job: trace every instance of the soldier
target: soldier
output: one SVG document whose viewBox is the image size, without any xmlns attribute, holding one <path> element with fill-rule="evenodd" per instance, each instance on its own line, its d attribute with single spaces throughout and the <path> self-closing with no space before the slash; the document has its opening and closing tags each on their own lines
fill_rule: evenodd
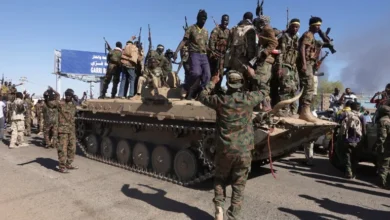
<svg viewBox="0 0 390 220">
<path fill-rule="evenodd" d="M 162 87 L 163 80 L 161 79 L 164 77 L 162 68 L 159 65 L 159 63 L 157 59 L 153 57 L 150 57 L 148 61 L 148 66 L 143 73 L 143 75 L 139 77 L 138 81 L 136 97 L 135 95 L 132 99 L 133 100 L 137 100 L 141 99 L 141 94 L 143 86 L 147 84 L 150 84 L 152 88 L 156 89 Z"/>
<path fill-rule="evenodd" d="M 45 148 L 53 148 L 56 146 L 58 133 L 58 109 L 53 106 L 52 102 L 59 98 L 55 92 L 51 89 L 48 89 L 44 94 L 44 101 L 43 105 L 42 110 L 44 121 L 44 132 Z"/>
<path fill-rule="evenodd" d="M 35 110 L 36 118 L 37 118 L 38 132 L 39 130 L 38 135 L 42 135 L 43 134 L 43 130 L 44 126 L 43 127 L 44 122 L 43 111 L 43 103 L 41 99 L 36 103 L 34 110 Z"/>
<path fill-rule="evenodd" d="M 258 105 L 267 96 L 260 90 L 250 92 L 246 92 L 242 90 L 244 79 L 241 73 L 234 70 L 230 70 L 227 76 L 227 83 L 228 90 L 226 94 L 222 95 L 211 95 L 216 83 L 219 82 L 219 75 L 214 76 L 208 86 L 201 93 L 198 100 L 205 105 L 216 110 L 217 114 L 216 122 L 217 126 L 215 165 L 216 166 L 214 182 L 214 189 L 215 195 L 214 202 L 216 211 L 214 219 L 223 220 L 223 208 L 226 197 L 226 187 L 230 182 L 233 190 L 231 201 L 231 205 L 227 211 L 228 219 L 237 219 L 240 212 L 243 200 L 243 195 L 246 182 L 250 170 L 252 157 L 251 152 L 254 148 L 254 133 L 252 119 L 253 108 Z M 255 73 L 253 69 L 248 66 L 248 74 L 250 78 L 255 78 L 253 82 L 261 83 L 261 76 Z"/>
<path fill-rule="evenodd" d="M 187 78 L 184 86 L 183 84 L 183 89 L 186 90 L 187 95 L 186 99 L 190 100 L 196 97 L 201 88 L 203 88 L 207 85 L 210 80 L 210 68 L 207 55 L 208 39 L 208 31 L 204 26 L 206 22 L 207 18 L 207 14 L 205 10 L 199 10 L 197 17 L 197 23 L 191 26 L 187 29 L 182 41 L 177 48 L 174 54 L 174 60 L 178 59 L 177 58 L 177 53 L 182 49 L 184 45 L 188 43 L 189 47 L 190 73 Z"/>
<path fill-rule="evenodd" d="M 314 34 L 319 32 L 322 23 L 322 19 L 318 17 L 311 17 L 309 21 L 309 30 L 304 33 L 299 40 L 297 66 L 299 74 L 300 84 L 301 88 L 303 87 L 304 90 L 299 102 L 299 118 L 305 120 L 309 122 L 316 122 L 317 118 L 312 115 L 310 107 L 313 99 L 314 88 L 313 71 L 317 59 L 316 55 L 317 54 L 316 40 Z"/>
<path fill-rule="evenodd" d="M 278 40 L 278 45 L 277 49 L 280 50 L 281 54 L 277 55 L 275 66 L 278 82 L 277 86 L 279 87 L 278 94 L 280 101 L 286 100 L 294 97 L 299 85 L 298 84 L 299 77 L 296 65 L 296 62 L 298 54 L 298 41 L 299 39 L 297 34 L 299 30 L 300 26 L 300 20 L 295 18 L 289 22 L 289 26 L 286 32 L 282 33 L 281 37 Z M 295 113 L 295 106 L 293 105 L 288 108 L 281 110 L 280 114 L 288 116 Z"/>
<path fill-rule="evenodd" d="M 26 106 L 25 117 L 25 136 L 30 136 L 31 134 L 31 130 L 32 112 L 32 106 L 33 104 L 29 94 L 27 92 L 24 97 L 24 101 Z"/>
<path fill-rule="evenodd" d="M 135 69 L 140 62 L 142 62 L 143 57 L 140 56 L 140 52 L 136 45 L 132 42 L 135 38 L 135 36 L 133 36 L 131 40 L 127 41 L 126 44 L 125 48 L 122 53 L 121 61 L 123 68 L 122 73 L 122 77 L 118 96 L 122 98 L 126 98 L 127 96 L 127 92 L 129 86 L 130 88 L 129 97 L 133 97 L 134 95 L 135 84 L 136 76 Z"/>
<path fill-rule="evenodd" d="M 243 20 L 239 22 L 239 24 L 231 29 L 231 36 L 229 40 L 230 50 L 230 58 L 227 65 L 228 69 L 235 70 L 239 72 L 245 72 L 246 70 L 244 65 L 250 65 L 251 60 L 256 57 L 256 32 L 255 28 L 252 23 L 253 19 L 253 14 L 250 12 L 246 12 L 243 16 Z M 246 76 L 243 76 L 245 80 L 244 81 L 244 90 L 249 90 L 249 83 Z"/>
<path fill-rule="evenodd" d="M 2 96 L 3 96 L 7 95 L 9 90 L 8 86 L 8 82 L 6 81 L 5 81 L 1 88 L 1 92 Z"/>
<path fill-rule="evenodd" d="M 76 107 L 73 102 L 74 96 L 74 91 L 71 89 L 67 89 L 65 92 L 65 99 L 60 101 L 56 100 L 48 105 L 53 104 L 53 108 L 54 107 L 58 109 L 58 141 L 57 147 L 59 162 L 59 172 L 64 173 L 68 173 L 68 170 L 78 169 L 78 166 L 71 165 L 74 159 L 76 148 L 75 125 L 75 119 Z M 52 88 L 51 90 L 55 92 Z"/>
<path fill-rule="evenodd" d="M 344 145 L 343 154 L 344 161 L 345 167 L 345 177 L 349 179 L 353 179 L 356 174 L 356 167 L 358 163 L 357 153 L 357 146 L 365 132 L 364 126 L 365 122 L 363 115 L 359 113 L 360 107 L 360 103 L 354 102 L 351 105 L 351 111 L 345 111 L 340 117 L 341 123 L 340 132 L 339 134 Z"/>
<path fill-rule="evenodd" d="M 113 83 L 111 93 L 111 98 L 115 98 L 116 92 L 117 94 L 117 89 L 120 78 L 121 68 L 122 45 L 122 43 L 120 42 L 116 42 L 116 48 L 112 50 L 110 50 L 107 56 L 108 67 L 107 69 L 106 76 L 105 76 L 102 90 L 100 99 L 101 98 L 105 98 L 105 95 L 107 91 L 109 84 L 112 80 Z"/>
<path fill-rule="evenodd" d="M 172 50 L 168 49 L 168 51 L 167 49 L 164 56 L 168 62 L 168 67 L 166 71 L 168 75 L 167 74 L 166 81 L 167 85 L 171 88 L 176 88 L 179 84 L 180 86 L 180 80 L 178 74 L 177 76 L 177 72 L 174 72 L 172 66 L 172 61 L 174 53 Z"/>
<path fill-rule="evenodd" d="M 24 104 L 23 98 L 23 94 L 19 92 L 15 94 L 16 98 L 12 103 L 10 107 L 11 123 L 11 127 L 12 131 L 10 143 L 9 147 L 10 149 L 29 146 L 28 145 L 28 144 L 24 142 L 24 133 L 25 127 L 24 122 L 25 118 L 24 116 L 26 109 L 25 102 Z"/>
<path fill-rule="evenodd" d="M 148 54 L 147 61 L 149 61 L 149 58 L 155 58 L 159 66 L 163 71 L 164 77 L 163 77 L 164 79 L 168 77 L 169 74 L 171 74 L 172 68 L 172 64 L 170 60 L 165 56 L 164 51 L 165 49 L 163 45 L 159 44 L 157 47 L 157 48 L 154 52 L 153 50 Z M 172 55 L 173 57 L 173 54 Z"/>
<path fill-rule="evenodd" d="M 267 111 L 271 110 L 270 89 L 270 85 L 272 66 L 275 60 L 273 56 L 274 56 L 275 50 L 278 45 L 278 42 L 275 36 L 275 33 L 273 29 L 270 25 L 270 16 L 260 15 L 259 19 L 257 23 L 257 29 L 260 30 L 258 34 L 259 38 L 257 53 L 256 70 L 256 74 L 260 75 L 261 77 L 262 84 L 265 90 L 264 92 L 267 94 L 266 99 L 262 103 L 262 111 Z M 253 86 L 252 90 L 256 90 L 261 89 L 257 86 Z"/>
<path fill-rule="evenodd" d="M 216 90 L 220 90 L 222 81 L 224 69 L 224 57 L 226 52 L 228 48 L 228 43 L 230 34 L 230 30 L 227 28 L 229 23 L 229 16 L 225 14 L 221 18 L 221 24 L 213 29 L 210 35 L 209 44 L 210 50 L 208 55 L 209 57 L 211 75 L 213 76 L 218 74 L 222 77 L 220 77 L 220 82 L 218 82 L 216 86 Z"/>
<path fill-rule="evenodd" d="M 376 146 L 378 154 L 377 159 L 379 181 L 378 185 L 382 188 L 390 189 L 390 186 L 388 181 L 390 174 L 390 140 L 389 142 L 390 136 L 390 100 L 388 100 L 378 107 L 377 128 L 377 137 Z"/>
</svg>

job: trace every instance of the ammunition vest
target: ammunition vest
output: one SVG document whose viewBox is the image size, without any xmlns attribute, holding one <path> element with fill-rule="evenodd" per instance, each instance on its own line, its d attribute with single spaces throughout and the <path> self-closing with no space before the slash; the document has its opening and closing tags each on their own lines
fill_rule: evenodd
<svg viewBox="0 0 390 220">
<path fill-rule="evenodd" d="M 281 40 L 283 43 L 283 47 L 285 47 L 286 48 L 282 48 L 283 54 L 282 53 L 283 64 L 286 64 L 290 66 L 290 67 L 294 67 L 296 66 L 296 62 L 298 55 L 298 38 L 297 36 L 289 37 L 291 36 L 287 33 L 284 33 L 282 37 L 281 36 Z"/>
<path fill-rule="evenodd" d="M 138 49 L 134 44 L 127 44 L 124 50 L 123 50 L 121 58 L 122 62 L 122 63 L 126 63 L 127 60 L 128 61 L 132 62 L 133 64 L 137 64 L 139 54 Z M 124 60 L 125 62 L 123 62 Z"/>
</svg>

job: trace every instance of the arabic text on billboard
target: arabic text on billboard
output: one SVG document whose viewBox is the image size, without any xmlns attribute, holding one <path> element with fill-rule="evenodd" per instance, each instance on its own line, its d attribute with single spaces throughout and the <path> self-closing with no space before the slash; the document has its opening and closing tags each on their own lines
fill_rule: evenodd
<svg viewBox="0 0 390 220">
<path fill-rule="evenodd" d="M 107 63 L 106 56 L 104 53 L 94 52 L 81 51 L 71 50 L 61 50 L 61 72 L 64 73 L 73 74 L 96 75 L 103 75 L 106 73 Z"/>
</svg>

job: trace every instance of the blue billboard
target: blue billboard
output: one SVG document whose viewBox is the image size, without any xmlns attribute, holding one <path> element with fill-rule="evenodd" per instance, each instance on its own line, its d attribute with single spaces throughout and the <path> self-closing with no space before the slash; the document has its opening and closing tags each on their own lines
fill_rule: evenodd
<svg viewBox="0 0 390 220">
<path fill-rule="evenodd" d="M 105 53 L 70 50 L 61 50 L 60 72 L 66 74 L 71 74 L 94 75 L 105 75 L 107 66 L 108 66 Z"/>
</svg>

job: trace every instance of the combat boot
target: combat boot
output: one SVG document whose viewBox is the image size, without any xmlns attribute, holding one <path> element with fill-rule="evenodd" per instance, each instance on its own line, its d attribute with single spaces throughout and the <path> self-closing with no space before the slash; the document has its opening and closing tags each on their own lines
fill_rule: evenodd
<svg viewBox="0 0 390 220">
<path fill-rule="evenodd" d="M 214 220 L 223 220 L 224 218 L 223 211 L 222 207 L 216 206 L 215 216 Z"/>
<path fill-rule="evenodd" d="M 310 106 L 308 105 L 303 105 L 300 110 L 299 117 L 299 119 L 305 120 L 305 121 L 314 123 L 318 122 L 318 119 L 314 116 L 313 115 L 311 111 L 310 110 Z"/>
</svg>

